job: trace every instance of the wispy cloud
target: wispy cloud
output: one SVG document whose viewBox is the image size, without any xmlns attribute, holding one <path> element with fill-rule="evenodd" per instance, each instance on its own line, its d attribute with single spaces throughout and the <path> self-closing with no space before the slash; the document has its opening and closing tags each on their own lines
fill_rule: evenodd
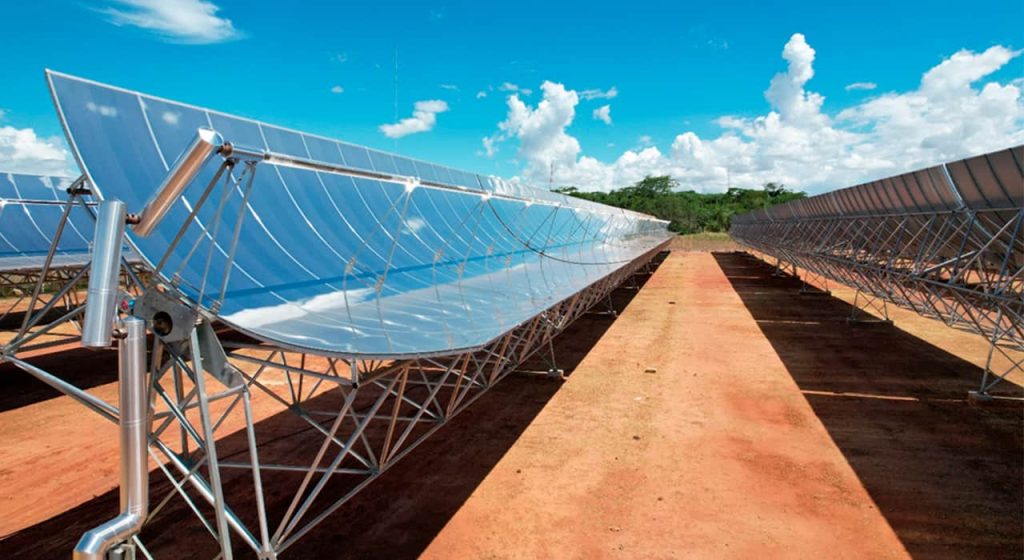
<svg viewBox="0 0 1024 560">
<path fill-rule="evenodd" d="M 451 84 L 440 84 L 440 88 L 453 91 L 457 91 L 459 89 L 457 85 Z"/>
<path fill-rule="evenodd" d="M 411 134 L 430 131 L 435 126 L 438 114 L 448 111 L 450 106 L 443 100 L 425 100 L 415 102 L 413 116 L 392 124 L 381 125 L 379 129 L 384 135 L 390 138 L 400 138 Z"/>
<path fill-rule="evenodd" d="M 712 49 L 721 50 L 728 50 L 729 46 L 729 42 L 725 40 L 713 39 L 707 39 L 702 46 Z M 696 47 L 701 45 L 695 45 Z"/>
<path fill-rule="evenodd" d="M 503 82 L 497 89 L 500 91 L 512 93 L 520 93 L 525 96 L 529 96 L 532 94 L 532 90 L 527 88 L 522 88 L 516 84 L 508 82 Z"/>
<path fill-rule="evenodd" d="M 98 113 L 102 116 L 107 117 L 116 117 L 118 113 L 117 108 L 111 105 L 97 104 L 91 101 L 86 103 L 86 108 L 91 112 Z"/>
<path fill-rule="evenodd" d="M 481 90 L 476 93 L 476 99 L 482 99 L 487 97 L 487 92 Z"/>
<path fill-rule="evenodd" d="M 344 52 L 340 52 L 332 55 L 332 60 L 338 63 L 346 63 L 349 59 L 348 54 Z"/>
<path fill-rule="evenodd" d="M 877 84 L 872 82 L 856 82 L 845 86 L 845 91 L 862 90 L 873 90 L 877 88 Z"/>
<path fill-rule="evenodd" d="M 702 24 L 692 25 L 686 30 L 686 35 L 691 39 L 690 48 L 697 50 L 724 51 L 729 49 L 729 42 L 718 34 L 717 30 L 708 27 Z"/>
<path fill-rule="evenodd" d="M 336 85 L 330 88 L 331 93 L 338 94 L 344 93 L 345 89 L 341 86 L 340 85 Z"/>
<path fill-rule="evenodd" d="M 587 89 L 579 92 L 579 96 L 584 100 L 605 99 L 614 99 L 618 94 L 617 87 L 613 86 L 606 91 L 599 89 Z"/>
<path fill-rule="evenodd" d="M 177 126 L 180 121 L 181 113 L 170 111 L 164 111 L 161 115 L 161 120 L 167 124 L 173 126 Z"/>
<path fill-rule="evenodd" d="M 497 148 L 496 144 L 499 140 L 494 137 L 484 137 L 482 141 L 484 148 L 486 154 L 489 158 L 494 156 L 497 152 Z"/>
<path fill-rule="evenodd" d="M 592 114 L 593 118 L 597 120 L 601 121 L 608 125 L 612 125 L 612 120 L 610 114 L 611 106 L 606 104 L 594 110 Z"/>
<path fill-rule="evenodd" d="M 167 40 L 174 42 L 193 44 L 203 44 L 216 43 L 242 38 L 243 34 L 236 29 L 231 20 L 217 16 L 221 8 L 207 0 L 114 0 L 111 6 L 100 10 L 112 24 L 119 26 L 133 26 L 152 31 Z"/>
</svg>

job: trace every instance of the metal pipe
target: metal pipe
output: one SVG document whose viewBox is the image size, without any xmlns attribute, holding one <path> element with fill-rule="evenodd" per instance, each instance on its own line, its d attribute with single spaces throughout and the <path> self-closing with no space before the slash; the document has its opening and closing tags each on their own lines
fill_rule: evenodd
<svg viewBox="0 0 1024 560">
<path fill-rule="evenodd" d="M 145 358 L 145 323 L 141 318 L 129 317 L 124 320 L 125 337 L 118 342 L 118 353 L 120 360 L 118 371 L 121 413 L 121 515 L 83 534 L 75 549 L 74 560 L 103 560 L 114 545 L 126 541 L 141 528 L 150 508 L 150 468 L 146 453 L 147 439 L 150 428 L 150 392 L 146 383 Z"/>
<path fill-rule="evenodd" d="M 189 184 L 193 181 L 209 158 L 215 153 L 219 152 L 224 144 L 222 136 L 214 130 L 199 127 L 192 141 L 171 167 L 163 181 L 140 214 L 138 222 L 132 228 L 135 233 L 141 236 L 148 236 L 180 197 Z"/>
<path fill-rule="evenodd" d="M 118 288 L 121 255 L 126 219 L 126 204 L 118 199 L 101 202 L 97 219 L 92 254 L 92 258 L 81 342 L 83 346 L 93 348 L 103 348 L 111 345 L 115 309 L 119 295 Z"/>
<path fill-rule="evenodd" d="M 133 316 L 123 321 L 126 336 L 119 341 L 119 375 L 121 471 L 120 490 L 121 513 L 113 519 L 85 533 L 81 538 L 74 551 L 73 560 L 104 560 L 108 551 L 116 544 L 127 540 L 140 530 L 147 517 L 149 508 L 147 443 L 150 415 L 150 404 L 145 363 L 146 351 L 146 334 L 144 321 Z"/>
<path fill-rule="evenodd" d="M 25 199 L 3 199 L 3 205 L 20 206 L 64 206 L 68 202 L 65 200 L 29 199 Z M 94 202 L 85 202 L 86 205 L 91 207 L 98 206 L 98 203 Z"/>
<path fill-rule="evenodd" d="M 56 390 L 74 399 L 112 422 L 118 422 L 118 409 L 108 403 L 65 381 L 35 366 L 11 356 L 4 356 L 3 361 L 9 362 L 15 366 Z"/>
<path fill-rule="evenodd" d="M 489 191 L 483 189 L 432 181 L 412 176 L 365 170 L 348 166 L 259 149 L 230 144 L 230 156 L 257 162 L 263 162 L 271 165 L 344 175 L 363 178 L 430 187 L 445 190 L 474 193 L 496 198 L 518 201 L 525 201 L 541 205 L 561 205 L 553 201 Z M 591 209 L 584 209 L 590 212 L 595 212 Z"/>
</svg>

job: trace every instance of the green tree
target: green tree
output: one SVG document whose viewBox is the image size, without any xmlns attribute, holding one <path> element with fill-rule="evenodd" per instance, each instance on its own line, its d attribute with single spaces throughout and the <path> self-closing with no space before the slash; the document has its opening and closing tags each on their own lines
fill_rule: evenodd
<svg viewBox="0 0 1024 560">
<path fill-rule="evenodd" d="M 726 193 L 700 193 L 690 190 L 679 190 L 679 184 L 669 176 L 648 176 L 635 184 L 608 192 L 584 192 L 573 186 L 563 186 L 555 191 L 571 196 L 649 214 L 670 221 L 669 229 L 680 233 L 719 232 L 728 230 L 732 216 L 753 210 L 805 197 L 805 193 L 790 191 L 782 183 L 768 182 L 760 189 L 730 188 Z"/>
<path fill-rule="evenodd" d="M 783 194 L 787 192 L 785 186 L 779 183 L 769 182 L 764 185 L 763 188 L 764 192 L 769 196 L 767 197 L 773 198 Z"/>
</svg>

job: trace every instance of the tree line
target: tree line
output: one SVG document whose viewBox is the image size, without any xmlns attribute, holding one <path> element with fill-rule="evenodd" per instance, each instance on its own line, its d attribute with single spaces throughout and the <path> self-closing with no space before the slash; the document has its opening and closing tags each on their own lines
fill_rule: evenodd
<svg viewBox="0 0 1024 560">
<path fill-rule="evenodd" d="M 690 190 L 678 191 L 679 183 L 669 176 L 649 176 L 630 186 L 608 192 L 583 192 L 572 186 L 557 188 L 555 192 L 652 215 L 670 221 L 669 230 L 679 233 L 722 232 L 729 230 L 731 216 L 806 197 L 805 193 L 787 190 L 783 184 L 768 183 L 761 189 L 730 188 L 724 193 L 700 193 Z"/>
</svg>

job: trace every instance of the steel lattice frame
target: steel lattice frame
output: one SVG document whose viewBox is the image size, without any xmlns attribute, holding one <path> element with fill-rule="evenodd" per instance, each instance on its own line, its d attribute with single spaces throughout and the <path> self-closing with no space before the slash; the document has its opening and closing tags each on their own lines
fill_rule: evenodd
<svg viewBox="0 0 1024 560">
<path fill-rule="evenodd" d="M 990 342 L 991 350 L 979 393 L 985 394 L 1014 370 L 1022 369 L 1022 362 L 1007 350 L 1024 351 L 1024 188 L 1020 184 L 1019 148 L 979 157 L 1001 157 L 1015 163 L 1018 174 L 1014 184 L 998 185 L 1008 195 L 1005 203 L 988 207 L 972 207 L 963 195 L 964 187 L 955 188 L 948 172 L 932 175 L 946 178 L 952 208 L 921 212 L 905 207 L 861 211 L 851 215 L 813 215 L 807 209 L 834 193 L 799 201 L 801 206 L 795 209 L 787 205 L 734 218 L 730 233 L 734 239 L 795 272 L 798 268 L 826 280 L 838 282 L 857 289 L 856 305 L 875 309 L 887 320 L 886 301 L 942 321 L 948 325 L 980 334 Z M 908 180 L 890 181 L 882 186 L 904 200 L 912 198 Z M 998 351 L 1012 364 L 1006 371 L 991 371 L 992 357 Z M 949 164 L 969 169 L 973 159 Z M 832 196 L 832 208 L 847 209 Z M 876 184 L 850 188 L 864 191 Z M 919 178 L 931 169 L 913 173 Z"/>
<path fill-rule="evenodd" d="M 51 234 L 49 241 L 49 250 L 42 261 L 26 256 L 13 256 L 13 262 L 5 259 L 0 275 L 0 298 L 8 299 L 0 309 L 0 327 L 7 329 L 16 319 L 15 315 L 22 314 L 22 320 L 16 329 L 15 338 L 22 336 L 27 324 L 32 321 L 35 305 L 46 306 L 51 303 L 48 287 L 57 287 L 57 301 L 48 306 L 49 311 L 59 303 L 67 310 L 78 307 L 81 302 L 74 290 L 64 293 L 59 290 L 75 278 L 76 274 L 88 261 L 68 262 L 59 255 L 59 241 L 70 221 L 71 211 L 80 206 L 91 216 L 91 209 L 83 197 L 89 193 L 84 177 L 78 177 L 66 190 L 68 196 L 64 201 L 46 199 L 42 200 L 18 198 L 0 201 L 0 207 L 7 205 L 23 208 L 32 220 L 29 208 L 57 206 L 61 208 L 61 215 L 55 231 L 47 232 L 31 221 L 42 235 Z M 22 313 L 19 307 L 27 301 L 26 310 Z M 34 322 L 38 323 L 42 319 L 37 317 Z M 0 240 L 5 237 L 0 233 Z"/>
<path fill-rule="evenodd" d="M 232 558 L 232 539 L 238 539 L 261 558 L 275 558 L 339 507 L 534 354 L 551 349 L 553 338 L 581 315 L 604 301 L 617 286 L 644 270 L 652 258 L 664 248 L 664 244 L 482 348 L 458 354 L 401 360 L 367 360 L 302 354 L 264 344 L 224 343 L 228 353 L 227 376 L 196 375 L 207 356 L 203 355 L 202 328 L 192 331 L 189 341 L 156 344 L 151 368 L 152 392 L 155 405 L 149 452 L 172 483 L 172 490 L 160 499 L 149 517 L 153 520 L 173 497 L 182 497 L 220 546 L 223 558 Z M 265 461 L 262 450 L 274 441 L 259 435 L 252 410 L 252 392 L 258 392 L 298 419 L 320 439 L 317 445 L 296 446 L 288 463 Z M 284 515 L 271 516 L 265 499 L 268 473 L 291 475 L 285 483 L 275 479 L 274 494 L 293 496 Z M 248 441 L 243 449 L 219 450 L 216 440 L 242 425 Z M 253 492 L 240 506 L 226 489 L 229 477 L 231 488 L 249 488 Z M 212 505 L 213 517 L 203 513 Z M 226 420 L 233 414 L 237 422 Z"/>
<path fill-rule="evenodd" d="M 81 177 L 68 190 L 69 196 L 62 204 L 63 212 L 54 232 L 48 253 L 39 267 L 0 272 L 0 290 L 5 290 L 14 295 L 14 300 L 0 314 L 0 324 L 12 323 L 14 327 L 10 332 L 10 337 L 0 347 L 0 363 L 7 362 L 107 418 L 115 421 L 118 408 L 65 381 L 53 373 L 44 370 L 23 360 L 20 355 L 31 350 L 46 346 L 53 342 L 39 342 L 47 337 L 66 336 L 71 342 L 80 331 L 80 321 L 85 310 L 84 291 L 88 278 L 90 264 L 88 260 L 73 265 L 61 262 L 57 257 L 62 237 L 67 230 L 71 213 L 76 207 L 80 207 L 95 221 L 94 203 L 86 200 L 91 194 Z M 121 269 L 121 286 L 130 293 L 137 293 L 146 274 L 140 265 L 123 258 Z M 60 332 L 61 327 L 72 326 L 74 333 Z M 26 303 L 24 310 L 18 309 L 21 303 Z M 20 322 L 13 322 L 20 314 Z"/>
<path fill-rule="evenodd" d="M 0 271 L 0 296 L 9 300 L 0 310 L 0 328 L 7 329 L 12 327 L 16 332 L 21 326 L 28 309 L 32 294 L 37 286 L 55 286 L 59 289 L 75 279 L 81 267 L 64 267 L 60 268 L 51 268 L 46 271 L 35 269 Z M 67 310 L 78 308 L 82 303 L 77 290 L 62 295 L 56 306 Z M 48 304 L 51 295 L 44 290 L 42 305 Z M 26 304 L 26 309 L 21 309 L 22 303 Z"/>
<path fill-rule="evenodd" d="M 549 374 L 560 374 L 554 359 L 553 338 L 580 316 L 608 301 L 612 291 L 624 283 L 636 286 L 634 275 L 649 271 L 649 262 L 669 245 L 669 237 L 594 282 L 479 348 L 401 358 L 353 356 L 298 351 L 265 342 L 237 342 L 214 330 L 216 311 L 228 285 L 208 287 L 205 281 L 198 292 L 219 294 L 207 310 L 183 301 L 175 286 L 179 275 L 163 266 L 204 204 L 217 204 L 214 220 L 203 225 L 208 231 L 237 230 L 247 215 L 244 205 L 236 216 L 222 211 L 226 192 L 248 192 L 260 162 L 228 158 L 210 182 L 146 284 L 132 313 L 146 315 L 147 295 L 162 293 L 160 304 L 194 319 L 194 326 L 168 334 L 154 333 L 149 365 L 150 400 L 153 404 L 148 453 L 171 483 L 171 491 L 157 500 L 146 521 L 154 520 L 175 497 L 183 500 L 218 544 L 223 558 L 233 558 L 233 543 L 241 543 L 262 559 L 276 557 L 530 357 L 544 351 L 550 367 Z M 266 460 L 281 443 L 275 435 L 260 434 L 253 411 L 253 394 L 260 407 L 275 405 L 301 427 L 292 436 L 314 437 L 317 441 L 292 445 L 287 462 Z M 188 249 L 188 259 L 208 264 L 210 252 L 222 250 L 209 236 L 202 236 Z M 240 430 L 246 435 L 242 448 L 224 449 L 224 437 Z M 292 496 L 286 512 L 275 511 L 265 496 Z M 101 410 L 96 405 L 89 407 L 116 423 L 118 410 Z M 136 535 L 127 546 L 150 555 Z M 230 257 L 236 253 L 233 245 L 224 251 Z M 393 227 L 404 228 L 404 215 Z"/>
</svg>

